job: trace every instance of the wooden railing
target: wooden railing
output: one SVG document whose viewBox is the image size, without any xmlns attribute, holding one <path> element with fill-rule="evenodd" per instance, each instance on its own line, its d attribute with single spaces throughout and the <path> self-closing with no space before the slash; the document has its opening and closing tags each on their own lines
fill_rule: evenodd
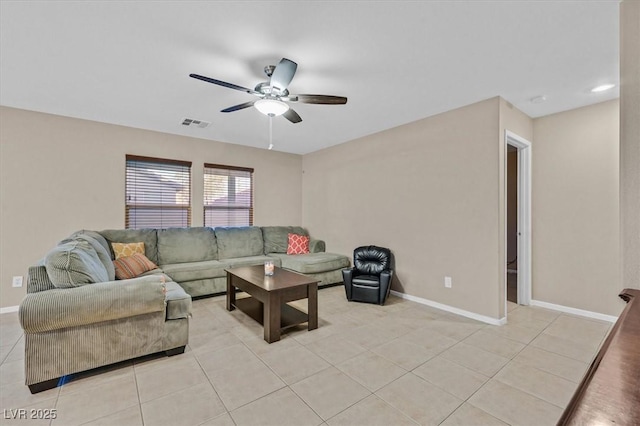
<svg viewBox="0 0 640 426">
<path fill-rule="evenodd" d="M 625 289 L 619 296 L 628 303 L 595 358 L 559 421 L 557 425 L 640 425 L 640 289 Z"/>
</svg>

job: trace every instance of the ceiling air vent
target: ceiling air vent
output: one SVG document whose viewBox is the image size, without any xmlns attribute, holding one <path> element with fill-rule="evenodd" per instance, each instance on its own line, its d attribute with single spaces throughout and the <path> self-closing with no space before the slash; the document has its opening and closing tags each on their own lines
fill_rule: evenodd
<svg viewBox="0 0 640 426">
<path fill-rule="evenodd" d="M 209 127 L 208 126 L 212 123 L 208 122 L 187 118 L 185 118 L 182 123 L 182 125 L 203 128 Z"/>
</svg>

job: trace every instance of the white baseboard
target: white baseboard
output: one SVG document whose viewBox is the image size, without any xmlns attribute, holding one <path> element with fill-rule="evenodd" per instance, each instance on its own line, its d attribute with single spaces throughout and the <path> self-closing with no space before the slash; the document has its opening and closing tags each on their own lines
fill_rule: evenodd
<svg viewBox="0 0 640 426">
<path fill-rule="evenodd" d="M 18 310 L 19 306 L 12 306 L 8 307 L 0 308 L 0 314 L 18 312 Z"/>
<path fill-rule="evenodd" d="M 445 311 L 489 324 L 494 325 L 502 325 L 506 324 L 506 318 L 497 319 L 457 308 L 426 299 L 391 290 L 391 294 L 398 297 Z"/>
<path fill-rule="evenodd" d="M 544 308 L 558 311 L 572 314 L 585 317 L 609 322 L 614 323 L 617 321 L 618 317 L 585 310 L 550 303 L 536 300 L 531 300 L 531 305 Z"/>
</svg>

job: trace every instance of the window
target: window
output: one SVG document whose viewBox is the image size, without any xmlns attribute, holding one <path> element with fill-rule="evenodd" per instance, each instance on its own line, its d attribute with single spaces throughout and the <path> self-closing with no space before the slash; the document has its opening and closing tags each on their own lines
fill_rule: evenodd
<svg viewBox="0 0 640 426">
<path fill-rule="evenodd" d="M 210 164 L 204 164 L 204 226 L 212 227 L 221 226 L 246 226 L 253 225 L 253 169 Z"/>
<path fill-rule="evenodd" d="M 185 227 L 190 226 L 191 218 L 191 205 L 190 201 L 191 187 L 191 162 L 126 155 L 125 207 L 126 211 L 125 228 L 129 229 L 152 228 Z"/>
</svg>

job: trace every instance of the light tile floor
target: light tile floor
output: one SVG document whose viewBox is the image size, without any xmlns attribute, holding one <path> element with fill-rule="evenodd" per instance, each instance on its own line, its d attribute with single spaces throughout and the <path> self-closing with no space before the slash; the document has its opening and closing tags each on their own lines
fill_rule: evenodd
<svg viewBox="0 0 640 426">
<path fill-rule="evenodd" d="M 537 308 L 509 304 L 508 326 L 492 326 L 391 296 L 385 306 L 346 302 L 342 286 L 319 291 L 319 329 L 309 332 L 302 327 L 288 331 L 279 342 L 269 345 L 262 338 L 262 327 L 239 311 L 227 312 L 223 296 L 194 301 L 189 346 L 184 354 L 170 358 L 154 355 L 77 375 L 61 387 L 31 396 L 23 380 L 24 341 L 16 313 L 0 315 L 0 424 L 99 425 L 208 425 L 447 425 L 554 425 L 612 324 Z M 57 409 L 56 420 L 11 420 L 12 410 L 23 409 Z M 306 310 L 306 300 L 295 303 Z"/>
</svg>

